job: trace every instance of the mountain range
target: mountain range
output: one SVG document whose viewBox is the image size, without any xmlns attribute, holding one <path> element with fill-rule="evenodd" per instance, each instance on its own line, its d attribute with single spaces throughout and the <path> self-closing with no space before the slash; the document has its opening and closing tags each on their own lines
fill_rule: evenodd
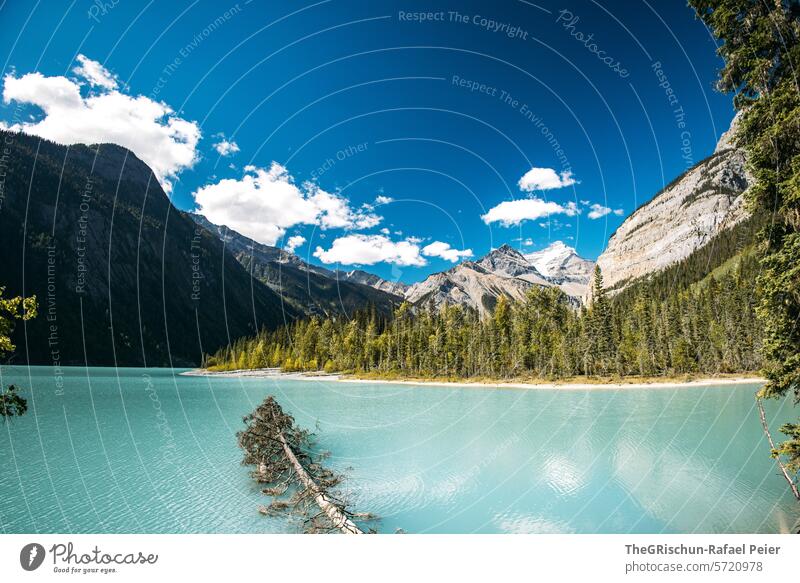
<svg viewBox="0 0 800 583">
<path fill-rule="evenodd" d="M 407 301 L 416 304 L 438 308 L 444 304 L 459 304 L 473 308 L 484 314 L 492 311 L 499 297 L 504 296 L 516 300 L 522 299 L 528 290 L 534 287 L 560 287 L 578 304 L 588 281 L 588 276 L 594 263 L 578 257 L 574 250 L 559 242 L 536 254 L 527 257 L 508 245 L 503 245 L 477 261 L 466 261 L 444 272 L 434 274 L 409 288 L 405 296 Z M 547 270 L 550 275 L 545 275 L 541 270 Z"/>
<path fill-rule="evenodd" d="M 63 146 L 18 133 L 0 132 L 9 149 L 0 217 L 0 244 L 4 250 L 0 279 L 8 295 L 37 295 L 41 317 L 19 326 L 14 335 L 18 360 L 41 364 L 196 365 L 206 355 L 240 337 L 311 315 L 348 315 L 366 307 L 387 315 L 403 301 L 422 307 L 438 308 L 446 303 L 464 305 L 487 315 L 501 296 L 519 300 L 533 287 L 559 287 L 576 307 L 587 300 L 594 263 L 579 256 L 573 248 L 558 240 L 541 251 L 525 254 L 505 244 L 477 260 L 463 262 L 412 285 L 386 280 L 362 270 L 334 270 L 311 264 L 291 252 L 257 242 L 227 227 L 211 224 L 202 215 L 176 210 L 149 168 L 131 152 L 114 144 Z M 688 259 L 749 217 L 742 195 L 752 181 L 746 172 L 744 154 L 730 142 L 735 125 L 720 140 L 715 152 L 680 176 L 628 217 L 611 237 L 597 263 L 612 294 Z"/>
<path fill-rule="evenodd" d="M 594 263 L 579 257 L 572 248 L 558 241 L 543 251 L 526 256 L 505 244 L 477 261 L 466 261 L 449 270 L 431 275 L 423 281 L 409 286 L 401 282 L 388 281 L 362 270 L 331 270 L 308 263 L 293 253 L 256 242 L 227 227 L 214 225 L 198 214 L 190 214 L 191 218 L 203 227 L 217 234 L 225 246 L 252 275 L 278 293 L 288 305 L 308 315 L 348 313 L 360 307 L 373 306 L 380 312 L 389 314 L 402 300 L 420 306 L 438 308 L 445 303 L 463 305 L 485 313 L 490 312 L 501 295 L 514 299 L 522 299 L 530 287 L 560 287 L 578 303 L 583 294 Z M 548 273 L 543 276 L 537 265 Z"/>
</svg>

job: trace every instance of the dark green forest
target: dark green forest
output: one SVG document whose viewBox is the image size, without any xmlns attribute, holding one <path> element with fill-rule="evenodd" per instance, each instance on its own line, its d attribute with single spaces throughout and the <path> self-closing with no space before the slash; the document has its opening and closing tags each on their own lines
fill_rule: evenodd
<svg viewBox="0 0 800 583">
<path fill-rule="evenodd" d="M 762 366 L 759 349 L 761 336 L 755 313 L 754 282 L 760 268 L 752 241 L 765 220 L 758 215 L 723 233 L 680 263 L 611 297 L 604 289 L 599 271 L 595 275 L 593 298 L 590 308 L 576 309 L 558 288 L 533 288 L 522 303 L 500 299 L 491 317 L 480 318 L 476 312 L 456 305 L 437 310 L 401 305 L 390 318 L 369 310 L 358 312 L 353 318 L 307 319 L 273 332 L 264 331 L 254 338 L 243 339 L 207 358 L 207 366 L 217 370 L 276 367 L 289 371 L 320 370 L 431 378 L 535 378 L 554 379 L 577 376 L 644 376 L 754 372 Z"/>
</svg>

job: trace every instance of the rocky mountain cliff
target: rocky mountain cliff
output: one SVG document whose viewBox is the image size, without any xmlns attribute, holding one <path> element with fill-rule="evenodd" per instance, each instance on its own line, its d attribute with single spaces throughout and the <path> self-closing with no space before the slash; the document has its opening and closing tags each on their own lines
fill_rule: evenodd
<svg viewBox="0 0 800 583">
<path fill-rule="evenodd" d="M 0 138 L 7 148 L 4 157 L 5 178 L 0 198 L 0 286 L 6 286 L 6 295 L 37 295 L 39 317 L 16 327 L 13 339 L 18 348 L 13 362 L 45 364 L 184 366 L 199 364 L 204 352 L 212 352 L 239 337 L 253 334 L 263 327 L 275 327 L 298 316 L 293 307 L 284 305 L 276 293 L 251 277 L 216 237 L 174 208 L 148 166 L 128 150 L 112 144 L 62 146 L 27 135 L 0 131 Z"/>
<path fill-rule="evenodd" d="M 736 124 L 735 119 L 732 128 L 722 136 L 714 153 L 680 176 L 626 219 L 611 237 L 605 250 L 597 260 L 603 272 L 606 287 L 613 292 L 618 292 L 636 279 L 659 271 L 686 258 L 721 232 L 736 225 L 748 216 L 743 195 L 751 181 L 745 169 L 745 157 L 742 151 L 732 146 L 731 140 Z"/>
<path fill-rule="evenodd" d="M 482 314 L 490 313 L 501 295 L 516 300 L 523 299 L 527 291 L 534 287 L 561 287 L 578 302 L 583 293 L 588 279 L 583 276 L 587 264 L 590 273 L 592 263 L 578 257 L 571 248 L 564 246 L 559 262 L 554 254 L 538 256 L 534 255 L 537 260 L 543 257 L 550 261 L 542 261 L 542 265 L 552 269 L 552 276 L 545 275 L 528 259 L 519 252 L 506 244 L 477 261 L 466 261 L 445 272 L 433 274 L 423 281 L 410 287 L 406 293 L 406 300 L 417 305 L 439 307 L 446 303 L 463 305 L 476 309 Z M 568 288 L 575 292 L 570 294 Z"/>
</svg>

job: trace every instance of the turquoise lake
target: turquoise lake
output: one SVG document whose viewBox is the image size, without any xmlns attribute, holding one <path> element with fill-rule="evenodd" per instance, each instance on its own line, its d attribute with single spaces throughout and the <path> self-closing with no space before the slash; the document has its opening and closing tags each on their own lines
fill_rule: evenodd
<svg viewBox="0 0 800 583">
<path fill-rule="evenodd" d="M 685 388 L 550 390 L 454 388 L 263 379 L 191 377 L 169 369 L 68 368 L 58 384 L 50 367 L 1 367 L 1 384 L 17 383 L 29 400 L 27 415 L 0 425 L 0 531 L 7 533 L 61 532 L 156 533 L 247 533 L 295 531 L 296 526 L 282 518 L 266 518 L 256 508 L 270 501 L 249 477 L 234 435 L 242 426 L 241 418 L 270 393 L 304 427 L 317 430 L 318 448 L 332 453 L 326 463 L 346 476 L 341 490 L 354 511 L 379 514 L 378 532 L 441 533 L 561 533 L 786 532 L 798 519 L 798 508 L 770 457 L 753 401 L 756 384 Z M 768 404 L 767 412 L 775 429 L 795 413 L 790 402 Z"/>
</svg>

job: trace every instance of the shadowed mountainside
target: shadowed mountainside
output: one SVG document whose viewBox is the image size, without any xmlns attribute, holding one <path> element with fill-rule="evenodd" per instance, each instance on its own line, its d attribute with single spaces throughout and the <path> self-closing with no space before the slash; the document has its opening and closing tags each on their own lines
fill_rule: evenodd
<svg viewBox="0 0 800 583">
<path fill-rule="evenodd" d="M 253 334 L 263 327 L 273 328 L 296 318 L 298 310 L 284 303 L 274 291 L 249 275 L 215 235 L 198 225 L 172 205 L 148 166 L 126 149 L 112 144 L 63 146 L 23 134 L 0 132 L 5 148 L 2 162 L 5 178 L 0 196 L 0 247 L 4 250 L 0 267 L 0 285 L 6 285 L 8 295 L 36 295 L 39 303 L 39 317 L 17 327 L 13 339 L 17 346 L 14 363 L 176 366 L 200 364 L 202 355 L 243 336 Z"/>
</svg>

